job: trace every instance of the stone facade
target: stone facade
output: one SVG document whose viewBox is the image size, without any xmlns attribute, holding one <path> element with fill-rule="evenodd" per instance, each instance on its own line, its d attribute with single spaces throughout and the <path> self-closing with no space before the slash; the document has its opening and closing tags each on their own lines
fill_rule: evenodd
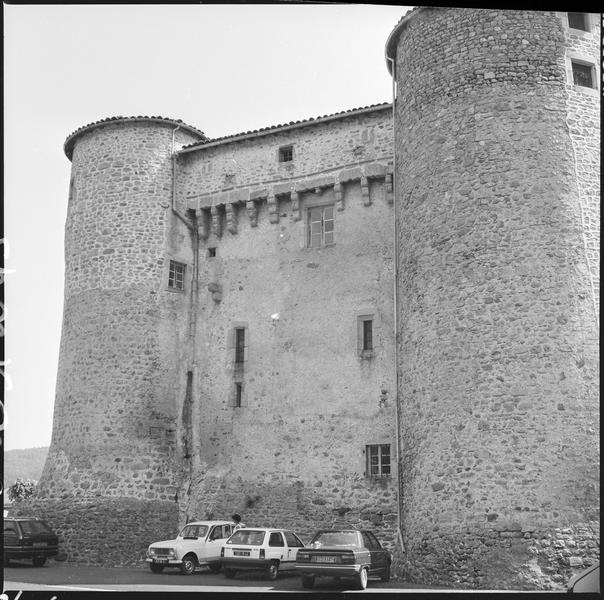
<svg viewBox="0 0 604 600">
<path fill-rule="evenodd" d="M 344 523 L 373 528 L 396 555 L 396 573 L 416 582 L 478 588 L 550 588 L 560 586 L 573 569 L 599 557 L 597 353 L 599 206 L 599 102 L 597 92 L 572 84 L 572 60 L 597 60 L 598 23 L 585 33 L 570 30 L 565 13 L 421 8 L 402 18 L 387 43 L 397 85 L 396 108 L 386 104 L 213 140 L 182 122 L 155 117 L 115 118 L 88 125 L 69 136 L 65 148 L 73 167 L 66 234 L 65 306 L 52 444 L 38 493 L 48 504 L 34 504 L 66 539 L 70 559 L 118 565 L 126 554 L 139 561 L 147 543 L 171 536 L 185 521 L 240 513 L 247 525 L 292 527 L 307 540 L 316 528 Z M 125 519 L 140 501 L 150 524 L 134 545 L 86 515 L 122 510 Z M 99 528 L 98 536 L 110 536 L 113 550 L 98 556 L 77 532 L 85 525 Z M 369 447 L 390 451 L 391 465 L 382 476 L 369 476 Z"/>
<path fill-rule="evenodd" d="M 584 559 L 595 560 L 600 553 L 593 543 L 599 532 L 598 356 L 594 240 L 599 236 L 594 218 L 598 176 L 597 97 L 569 82 L 565 61 L 569 35 L 559 14 L 543 12 L 443 9 L 423 9 L 412 12 L 399 26 L 389 44 L 395 62 L 397 85 L 395 136 L 399 276 L 398 283 L 399 397 L 402 449 L 399 470 L 402 479 L 401 528 L 406 550 L 405 569 L 409 579 L 472 587 L 546 588 L 560 585 Z M 590 56 L 594 55 L 599 38 L 594 30 L 589 40 Z"/>
</svg>

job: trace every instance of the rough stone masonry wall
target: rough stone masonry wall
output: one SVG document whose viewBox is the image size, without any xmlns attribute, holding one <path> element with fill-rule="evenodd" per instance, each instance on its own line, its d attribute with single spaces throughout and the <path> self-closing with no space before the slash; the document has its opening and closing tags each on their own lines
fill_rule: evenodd
<svg viewBox="0 0 604 600">
<path fill-rule="evenodd" d="M 177 525 L 178 510 L 176 502 L 166 502 L 128 498 L 115 499 L 97 496 L 78 500 L 30 499 L 20 502 L 11 509 L 10 516 L 34 516 L 45 520 L 58 536 L 60 552 L 65 553 L 67 562 L 100 566 L 142 566 L 149 544 L 155 541 L 174 538 L 178 530 Z"/>
<path fill-rule="evenodd" d="M 203 148 L 179 160 L 179 202 L 204 202 L 214 194 L 219 200 L 226 185 L 221 169 L 226 156 L 238 168 L 232 179 L 240 189 L 273 186 L 288 190 L 300 182 L 320 181 L 299 195 L 297 210 L 287 192 L 278 200 L 277 219 L 271 217 L 266 201 L 257 202 L 253 221 L 245 204 L 234 204 L 231 218 L 238 226 L 229 231 L 225 222 L 201 241 L 199 257 L 200 286 L 196 344 L 198 370 L 194 373 L 193 410 L 195 456 L 190 488 L 182 491 L 181 520 L 206 517 L 225 518 L 237 510 L 248 524 L 290 526 L 307 538 L 319 527 L 341 517 L 349 523 L 364 523 L 378 528 L 389 546 L 395 537 L 396 519 L 395 433 L 392 300 L 392 208 L 383 177 L 368 181 L 366 197 L 362 192 L 360 178 L 341 184 L 339 200 L 334 189 L 334 175 L 390 159 L 390 112 L 382 109 L 376 113 L 287 132 L 278 132 L 246 142 L 225 144 L 225 148 Z M 306 248 L 306 208 L 327 203 L 335 207 L 335 246 Z M 365 477 L 365 444 L 390 443 L 393 456 L 393 477 L 376 480 Z M 246 326 L 246 350 L 242 376 L 243 400 L 241 408 L 234 407 L 234 327 Z M 373 314 L 375 350 L 372 357 L 360 358 L 358 344 L 358 315 Z M 278 147 L 294 144 L 293 165 L 278 165 Z M 210 247 L 217 249 L 215 258 L 207 255 Z M 222 290 L 216 300 L 215 285 Z"/>
<path fill-rule="evenodd" d="M 130 553 L 131 544 L 120 528 L 98 528 L 87 533 L 86 527 L 115 519 L 120 503 L 130 507 L 128 499 L 173 502 L 181 475 L 177 434 L 177 422 L 181 379 L 173 365 L 180 355 L 173 349 L 185 346 L 188 296 L 167 291 L 166 249 L 177 228 L 170 212 L 172 125 L 130 121 L 104 124 L 83 133 L 75 140 L 65 242 L 66 269 L 64 314 L 51 445 L 37 495 L 51 503 L 57 499 L 65 510 L 81 516 L 83 503 L 93 500 L 96 516 L 88 523 L 84 517 L 64 525 L 59 514 L 59 528 L 69 528 L 72 555 L 95 562 L 86 535 L 104 540 L 107 548 L 101 559 L 106 563 L 112 551 L 116 561 Z M 176 134 L 177 145 L 197 141 L 191 134 Z M 147 531 L 152 539 L 160 532 L 151 533 L 153 518 Z"/>
<path fill-rule="evenodd" d="M 597 332 L 584 245 L 580 194 L 568 125 L 564 33 L 557 14 L 545 12 L 448 9 L 418 9 L 403 26 L 396 53 L 397 87 L 396 142 L 399 238 L 399 391 L 402 431 L 402 529 L 407 554 L 406 573 L 410 580 L 470 588 L 552 589 L 561 587 L 576 567 L 599 558 L 599 474 L 597 360 Z"/>
<path fill-rule="evenodd" d="M 601 14 L 586 14 L 589 32 L 569 27 L 567 13 L 558 13 L 565 36 L 566 56 L 566 119 L 573 148 L 575 163 L 575 174 L 579 189 L 585 250 L 593 288 L 592 295 L 595 310 L 599 315 L 600 297 L 600 165 L 600 151 L 601 141 L 600 112 L 601 92 L 599 79 L 597 75 L 599 71 L 601 31 Z M 592 65 L 595 88 L 575 85 L 573 80 L 571 62 L 572 58 Z"/>
</svg>

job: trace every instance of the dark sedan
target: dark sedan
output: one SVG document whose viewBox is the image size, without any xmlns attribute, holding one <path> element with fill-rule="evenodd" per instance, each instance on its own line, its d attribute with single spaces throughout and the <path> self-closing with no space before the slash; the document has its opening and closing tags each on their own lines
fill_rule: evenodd
<svg viewBox="0 0 604 600">
<path fill-rule="evenodd" d="M 58 555 L 58 537 L 43 520 L 35 518 L 4 518 L 4 565 L 8 564 L 10 560 L 30 559 L 34 566 L 43 566 L 48 558 Z"/>
<path fill-rule="evenodd" d="M 306 588 L 313 588 L 316 577 L 325 576 L 341 578 L 353 578 L 356 589 L 366 589 L 369 576 L 379 576 L 382 581 L 389 581 L 392 557 L 390 553 L 382 547 L 372 531 L 351 529 L 319 530 L 306 547 L 298 551 L 296 561 L 296 570 L 302 574 L 302 585 Z"/>
</svg>

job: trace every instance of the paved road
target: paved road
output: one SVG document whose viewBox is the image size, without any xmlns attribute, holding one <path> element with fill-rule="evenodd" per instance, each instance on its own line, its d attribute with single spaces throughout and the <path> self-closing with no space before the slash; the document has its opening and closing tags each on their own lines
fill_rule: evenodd
<svg viewBox="0 0 604 600">
<path fill-rule="evenodd" d="M 226 579 L 222 573 L 215 574 L 206 569 L 202 569 L 190 576 L 184 576 L 176 570 L 168 570 L 160 574 L 152 574 L 148 568 L 105 568 L 74 565 L 50 561 L 43 567 L 34 567 L 29 563 L 12 563 L 4 569 L 4 589 L 8 591 L 44 590 L 55 591 L 85 590 L 92 591 L 183 591 L 226 592 L 310 592 L 301 587 L 300 576 L 283 572 L 275 582 L 264 580 L 261 573 L 239 573 L 235 579 Z M 392 581 L 384 582 L 370 579 L 367 590 L 363 592 L 396 593 L 402 591 L 432 591 L 426 588 L 419 590 L 415 585 Z M 318 579 L 313 592 L 352 592 L 351 583 L 343 580 L 339 583 L 327 578 Z"/>
</svg>

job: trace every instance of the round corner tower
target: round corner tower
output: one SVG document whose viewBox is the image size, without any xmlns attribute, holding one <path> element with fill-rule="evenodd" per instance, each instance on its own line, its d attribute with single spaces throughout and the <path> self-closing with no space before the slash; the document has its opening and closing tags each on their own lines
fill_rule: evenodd
<svg viewBox="0 0 604 600">
<path fill-rule="evenodd" d="M 546 12 L 419 8 L 403 17 L 386 45 L 397 87 L 394 116 L 396 171 L 398 361 L 401 495 L 401 528 L 405 545 L 407 574 L 416 581 L 483 588 L 544 588 L 561 586 L 573 568 L 598 560 L 599 511 L 598 284 L 596 213 L 599 191 L 599 92 L 573 80 L 575 56 L 582 65 L 598 64 L 599 26 L 592 17 L 592 31 L 574 37 L 564 13 Z"/>
<path fill-rule="evenodd" d="M 51 446 L 39 488 L 44 498 L 129 498 L 156 501 L 174 500 L 179 470 L 175 465 L 177 407 L 171 387 L 176 387 L 165 360 L 174 341 L 167 339 L 166 280 L 166 244 L 169 237 L 173 183 L 171 156 L 175 147 L 205 139 L 203 133 L 178 121 L 156 117 L 115 117 L 77 129 L 65 142 L 65 154 L 73 162 L 65 234 L 65 282 L 64 309 Z"/>
</svg>

